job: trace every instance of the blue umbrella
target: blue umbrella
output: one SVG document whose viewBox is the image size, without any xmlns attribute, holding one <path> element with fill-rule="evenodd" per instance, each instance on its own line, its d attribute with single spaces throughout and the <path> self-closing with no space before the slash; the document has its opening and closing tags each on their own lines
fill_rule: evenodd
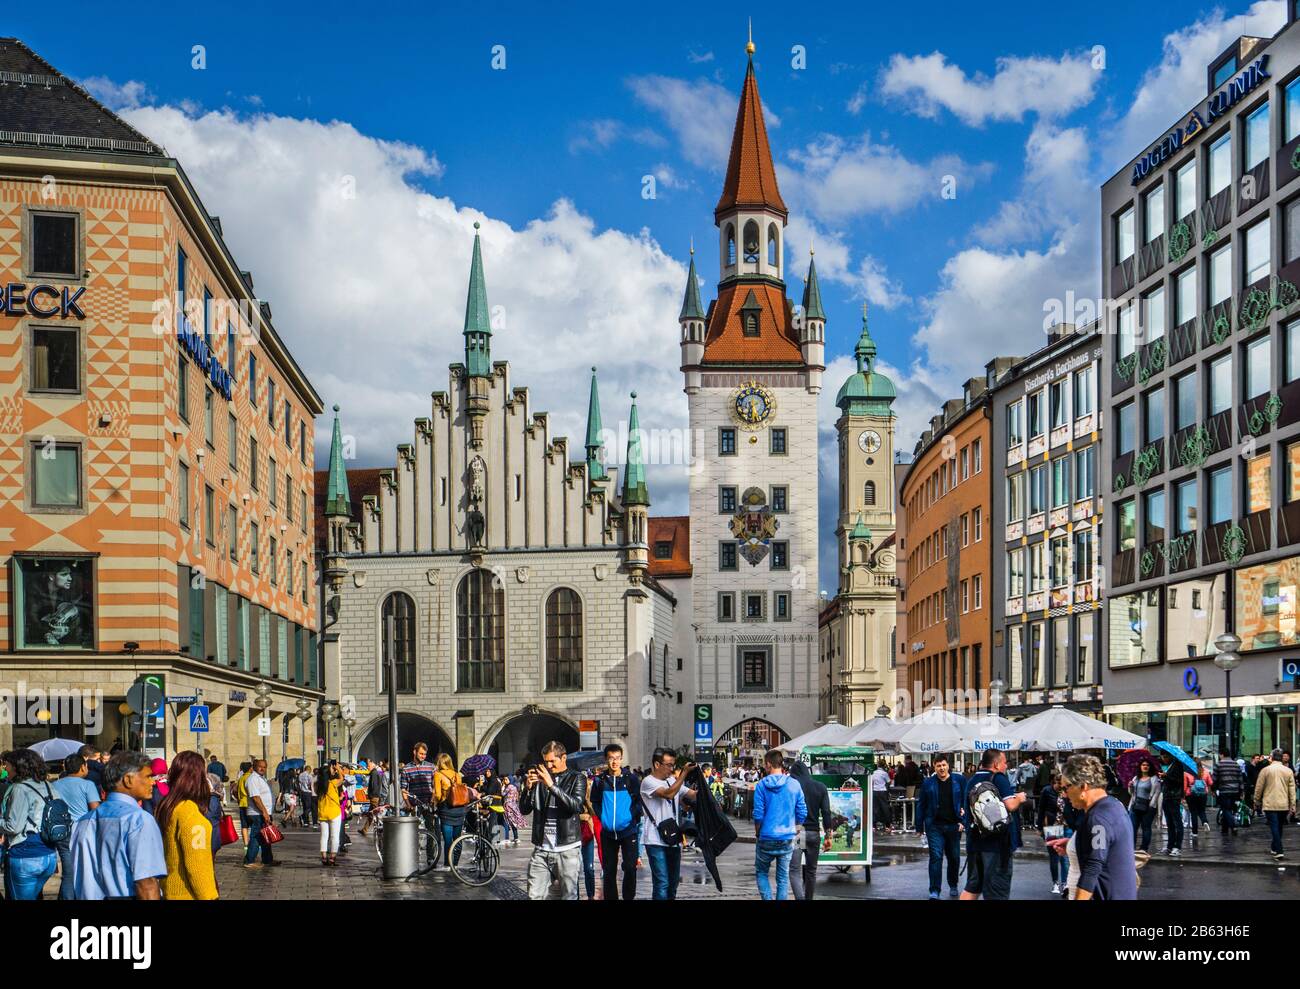
<svg viewBox="0 0 1300 989">
<path fill-rule="evenodd" d="M 305 761 L 301 758 L 294 758 L 283 759 L 277 766 L 275 772 L 277 776 L 282 772 L 289 770 L 302 769 L 305 765 Z"/>
<path fill-rule="evenodd" d="M 1194 774 L 1199 773 L 1199 768 L 1196 762 L 1180 747 L 1166 741 L 1158 741 L 1153 743 L 1152 747 L 1173 757 L 1184 765 L 1188 771 Z"/>
</svg>

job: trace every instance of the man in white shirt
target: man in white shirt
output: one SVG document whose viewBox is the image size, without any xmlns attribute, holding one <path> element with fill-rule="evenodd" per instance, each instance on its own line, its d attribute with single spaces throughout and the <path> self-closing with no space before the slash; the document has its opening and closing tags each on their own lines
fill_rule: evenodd
<svg viewBox="0 0 1300 989">
<path fill-rule="evenodd" d="M 888 792 L 890 781 L 888 770 L 882 765 L 878 764 L 871 775 L 871 782 L 873 805 L 874 826 L 888 831 L 892 823 L 892 816 L 889 809 Z"/>
<path fill-rule="evenodd" d="M 674 900 L 680 879 L 682 840 L 680 836 L 680 802 L 683 795 L 689 801 L 693 801 L 696 795 L 695 791 L 685 787 L 685 777 L 695 765 L 687 760 L 678 770 L 674 750 L 659 747 L 653 752 L 651 773 L 642 781 L 640 794 L 646 811 L 642 837 L 651 867 L 654 900 Z M 678 839 L 671 844 L 662 837 L 660 825 L 669 820 L 677 822 Z"/>
<path fill-rule="evenodd" d="M 262 758 L 253 762 L 252 770 L 245 784 L 248 796 L 249 841 L 244 863 L 245 869 L 259 869 L 265 866 L 277 866 L 282 864 L 274 859 L 271 845 L 262 841 L 260 832 L 263 827 L 273 823 L 272 811 L 274 800 L 270 786 L 266 779 L 267 763 Z M 255 862 L 260 850 L 261 862 Z"/>
</svg>

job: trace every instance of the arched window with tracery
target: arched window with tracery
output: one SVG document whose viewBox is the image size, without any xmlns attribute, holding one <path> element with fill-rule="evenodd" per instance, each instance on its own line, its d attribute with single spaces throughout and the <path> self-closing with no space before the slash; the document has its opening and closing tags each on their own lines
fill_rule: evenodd
<svg viewBox="0 0 1300 989">
<path fill-rule="evenodd" d="M 546 690 L 581 690 L 583 686 L 583 658 L 584 654 L 583 611 L 581 598 L 572 588 L 562 587 L 553 591 L 546 600 Z"/>
<path fill-rule="evenodd" d="M 500 691 L 505 690 L 505 658 L 504 639 L 505 617 L 504 588 L 491 571 L 484 569 L 475 569 L 463 577 L 457 588 L 457 690 Z"/>
<path fill-rule="evenodd" d="M 402 592 L 394 592 L 386 598 L 383 605 L 380 631 L 381 691 L 386 693 L 388 688 L 387 676 L 391 649 L 395 662 L 395 681 L 397 693 L 414 693 L 416 689 L 416 621 L 415 605 L 410 596 Z"/>
</svg>

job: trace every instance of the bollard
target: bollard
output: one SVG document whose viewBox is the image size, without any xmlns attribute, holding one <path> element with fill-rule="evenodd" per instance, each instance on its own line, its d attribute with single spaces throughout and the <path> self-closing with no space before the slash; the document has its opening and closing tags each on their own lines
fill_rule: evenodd
<svg viewBox="0 0 1300 989">
<path fill-rule="evenodd" d="M 389 816 L 384 819 L 382 839 L 383 847 L 383 879 L 406 879 L 418 870 L 418 855 L 419 819 L 415 816 Z"/>
</svg>

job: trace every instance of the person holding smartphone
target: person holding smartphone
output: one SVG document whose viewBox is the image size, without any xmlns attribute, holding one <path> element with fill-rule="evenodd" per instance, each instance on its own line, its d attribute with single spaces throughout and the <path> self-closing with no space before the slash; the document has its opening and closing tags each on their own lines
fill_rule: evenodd
<svg viewBox="0 0 1300 989">
<path fill-rule="evenodd" d="M 685 787 L 685 778 L 695 764 L 688 761 L 677 767 L 675 751 L 662 747 L 654 749 L 651 772 L 641 783 L 640 795 L 645 811 L 645 823 L 642 834 L 652 873 L 652 900 L 674 900 L 680 880 L 681 852 L 683 838 L 679 822 L 681 798 L 694 801 L 695 791 Z"/>
</svg>

